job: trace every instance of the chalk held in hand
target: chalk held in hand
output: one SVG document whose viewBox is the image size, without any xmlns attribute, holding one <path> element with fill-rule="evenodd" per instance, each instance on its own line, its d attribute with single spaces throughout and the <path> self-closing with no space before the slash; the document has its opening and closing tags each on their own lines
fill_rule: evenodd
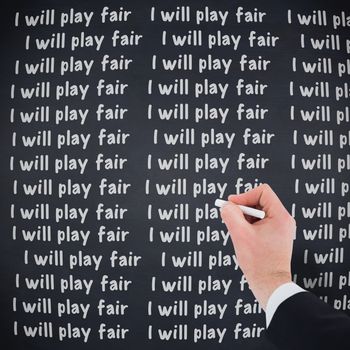
<svg viewBox="0 0 350 350">
<path fill-rule="evenodd" d="M 238 205 L 244 214 L 252 216 L 257 218 L 262 219 L 265 217 L 265 213 L 264 211 L 249 207 L 241 205 Z M 222 207 L 228 202 L 229 201 L 227 201 L 220 199 L 216 199 L 215 201 L 215 205 L 221 208 Z"/>
</svg>

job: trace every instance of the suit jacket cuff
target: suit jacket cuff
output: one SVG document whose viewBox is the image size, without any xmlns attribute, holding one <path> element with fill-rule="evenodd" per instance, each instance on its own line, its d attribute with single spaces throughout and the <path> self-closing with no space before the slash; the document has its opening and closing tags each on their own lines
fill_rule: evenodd
<svg viewBox="0 0 350 350">
<path fill-rule="evenodd" d="M 292 282 L 287 283 L 283 284 L 274 290 L 274 291 L 269 298 L 267 303 L 266 310 L 266 327 L 267 329 L 269 325 L 275 312 L 280 304 L 287 299 L 296 294 L 302 292 L 306 292 L 306 290 L 305 290 L 296 284 Z"/>
</svg>

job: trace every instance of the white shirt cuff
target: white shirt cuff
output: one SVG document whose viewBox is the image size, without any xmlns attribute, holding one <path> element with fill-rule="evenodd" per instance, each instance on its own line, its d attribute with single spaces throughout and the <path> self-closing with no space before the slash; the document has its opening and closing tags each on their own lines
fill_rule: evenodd
<svg viewBox="0 0 350 350">
<path fill-rule="evenodd" d="M 292 296 L 300 292 L 306 292 L 306 290 L 305 290 L 296 284 L 292 282 L 288 282 L 288 283 L 283 284 L 274 290 L 274 291 L 269 298 L 267 303 L 266 310 L 266 327 L 267 329 L 269 325 L 275 312 L 280 304 L 287 299 Z"/>
</svg>

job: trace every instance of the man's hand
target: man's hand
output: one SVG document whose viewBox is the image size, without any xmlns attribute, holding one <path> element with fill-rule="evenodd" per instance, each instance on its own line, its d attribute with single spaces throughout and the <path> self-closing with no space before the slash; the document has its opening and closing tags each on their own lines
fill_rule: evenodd
<svg viewBox="0 0 350 350">
<path fill-rule="evenodd" d="M 274 290 L 282 284 L 291 281 L 291 260 L 293 245 L 293 240 L 296 229 L 296 223 L 294 219 L 288 212 L 272 189 L 266 183 L 245 193 L 237 195 L 230 195 L 228 198 L 228 203 L 221 208 L 221 217 L 226 225 L 232 240 L 239 265 L 247 280 L 250 288 L 263 309 L 265 310 L 268 299 Z M 261 220 L 250 217 L 244 215 L 241 210 L 236 204 L 248 206 L 263 210 L 266 214 L 264 219 Z"/>
</svg>

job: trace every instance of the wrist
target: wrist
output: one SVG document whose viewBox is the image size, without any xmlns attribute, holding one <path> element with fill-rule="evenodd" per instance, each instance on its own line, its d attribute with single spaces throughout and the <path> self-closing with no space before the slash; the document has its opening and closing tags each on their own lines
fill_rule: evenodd
<svg viewBox="0 0 350 350">
<path fill-rule="evenodd" d="M 277 288 L 283 284 L 288 283 L 292 281 L 291 277 L 291 273 L 287 272 L 274 272 L 265 277 L 255 281 L 251 283 L 248 281 L 250 289 L 251 289 L 255 297 L 258 301 L 265 312 L 266 310 L 267 302 L 272 294 Z"/>
</svg>

